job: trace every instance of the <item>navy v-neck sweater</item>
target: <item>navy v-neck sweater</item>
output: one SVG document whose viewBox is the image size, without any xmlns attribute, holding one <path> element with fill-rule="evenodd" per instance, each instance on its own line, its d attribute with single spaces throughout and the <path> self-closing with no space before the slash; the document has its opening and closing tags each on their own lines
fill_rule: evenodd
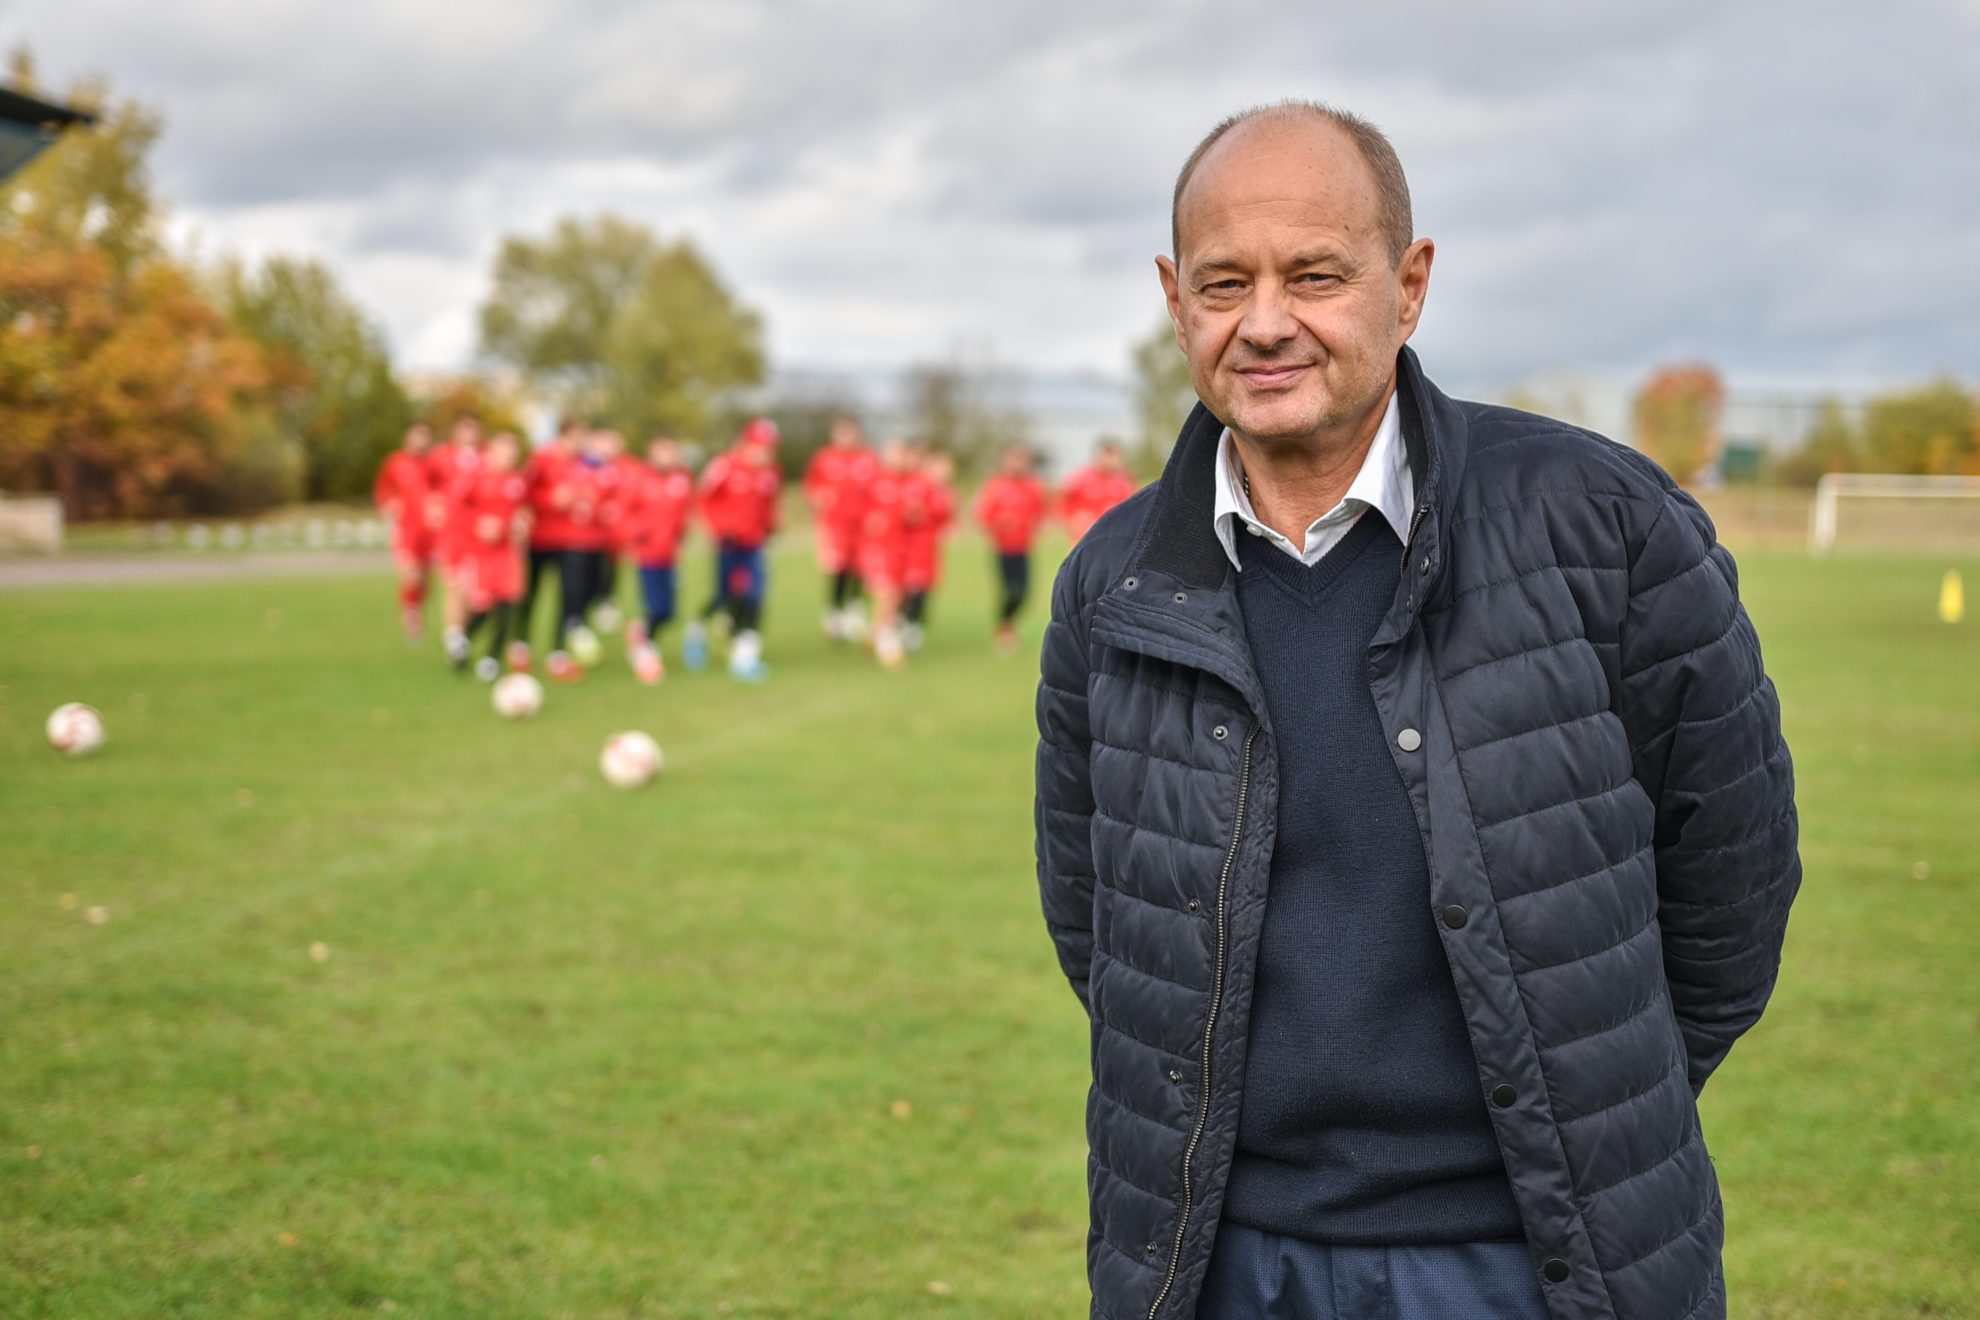
<svg viewBox="0 0 1980 1320">
<path fill-rule="evenodd" d="M 1384 517 L 1372 510 L 1312 568 L 1255 536 L 1241 534 L 1238 593 L 1249 643 L 1267 700 L 1279 780 L 1277 830 L 1257 966 L 1239 1132 L 1224 1214 L 1250 1227 L 1322 1243 L 1383 1245 L 1516 1239 L 1523 1236 L 1452 979 L 1435 927 L 1423 841 L 1369 688 L 1368 646 L 1397 592 L 1402 548 Z"/>
</svg>

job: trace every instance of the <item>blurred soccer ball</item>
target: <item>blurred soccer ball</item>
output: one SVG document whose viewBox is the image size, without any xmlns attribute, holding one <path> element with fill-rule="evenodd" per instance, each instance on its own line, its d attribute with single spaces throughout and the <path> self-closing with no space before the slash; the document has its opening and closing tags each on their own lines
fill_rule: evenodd
<svg viewBox="0 0 1980 1320">
<path fill-rule="evenodd" d="M 599 632 L 615 632 L 621 627 L 624 621 L 623 613 L 615 602 L 607 600 L 597 604 L 591 612 L 591 622 Z"/>
<path fill-rule="evenodd" d="M 662 763 L 661 749 L 652 737 L 638 730 L 614 733 L 606 742 L 600 757 L 600 770 L 607 782 L 617 788 L 630 790 L 650 783 L 660 771 Z"/>
<path fill-rule="evenodd" d="M 57 751 L 72 757 L 86 756 L 98 750 L 105 742 L 105 732 L 100 715 L 94 708 L 82 703 L 68 703 L 59 707 L 48 717 L 45 728 L 48 741 Z"/>
<path fill-rule="evenodd" d="M 569 652 L 586 669 L 597 667 L 602 657 L 602 647 L 596 634 L 587 626 L 577 625 L 570 630 L 567 640 Z"/>
<path fill-rule="evenodd" d="M 491 691 L 491 702 L 496 713 L 507 719 L 525 719 L 535 716 L 541 709 L 544 695 L 541 683 L 529 674 L 511 673 L 496 681 Z"/>
</svg>

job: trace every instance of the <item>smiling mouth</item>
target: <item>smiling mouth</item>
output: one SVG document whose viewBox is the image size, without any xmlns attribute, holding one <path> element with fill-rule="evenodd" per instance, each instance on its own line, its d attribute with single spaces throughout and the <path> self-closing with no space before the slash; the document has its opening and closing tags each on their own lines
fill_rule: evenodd
<svg viewBox="0 0 1980 1320">
<path fill-rule="evenodd" d="M 1260 365 L 1237 369 L 1237 373 L 1252 389 L 1267 391 L 1284 388 L 1299 379 L 1309 368 L 1310 364 L 1302 363 Z"/>
</svg>

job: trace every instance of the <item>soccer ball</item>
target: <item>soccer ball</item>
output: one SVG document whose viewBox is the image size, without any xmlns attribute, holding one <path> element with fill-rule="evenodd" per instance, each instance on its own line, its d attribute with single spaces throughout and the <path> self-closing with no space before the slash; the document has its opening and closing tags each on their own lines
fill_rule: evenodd
<svg viewBox="0 0 1980 1320">
<path fill-rule="evenodd" d="M 600 757 L 600 770 L 607 782 L 619 789 L 633 789 L 650 783 L 660 771 L 662 763 L 661 749 L 652 737 L 638 730 L 614 733 L 607 739 Z"/>
<path fill-rule="evenodd" d="M 491 692 L 492 705 L 497 714 L 507 719 L 526 719 L 535 716 L 541 709 L 543 702 L 543 688 L 540 682 L 529 674 L 511 673 L 496 681 Z"/>
<path fill-rule="evenodd" d="M 58 707 L 47 719 L 45 728 L 48 741 L 57 751 L 72 757 L 88 756 L 100 748 L 105 740 L 105 732 L 100 715 L 95 709 L 85 704 L 71 702 Z"/>
<path fill-rule="evenodd" d="M 602 647 L 596 634 L 589 628 L 583 625 L 577 625 L 570 630 L 567 640 L 570 653 L 585 669 L 595 668 L 602 660 Z"/>
</svg>

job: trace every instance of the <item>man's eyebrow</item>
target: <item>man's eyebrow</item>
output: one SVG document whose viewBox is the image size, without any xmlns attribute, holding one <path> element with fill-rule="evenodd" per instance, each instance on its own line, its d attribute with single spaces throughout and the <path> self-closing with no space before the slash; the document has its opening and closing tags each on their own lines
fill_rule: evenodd
<svg viewBox="0 0 1980 1320">
<path fill-rule="evenodd" d="M 1352 270 L 1359 264 L 1337 248 L 1322 246 L 1293 254 L 1283 263 L 1287 269 L 1301 270 L 1319 266 L 1333 266 Z M 1205 277 L 1225 273 L 1246 273 L 1251 268 L 1250 264 L 1234 256 L 1211 255 L 1191 264 L 1188 271 L 1192 281 L 1200 281 Z"/>
</svg>

